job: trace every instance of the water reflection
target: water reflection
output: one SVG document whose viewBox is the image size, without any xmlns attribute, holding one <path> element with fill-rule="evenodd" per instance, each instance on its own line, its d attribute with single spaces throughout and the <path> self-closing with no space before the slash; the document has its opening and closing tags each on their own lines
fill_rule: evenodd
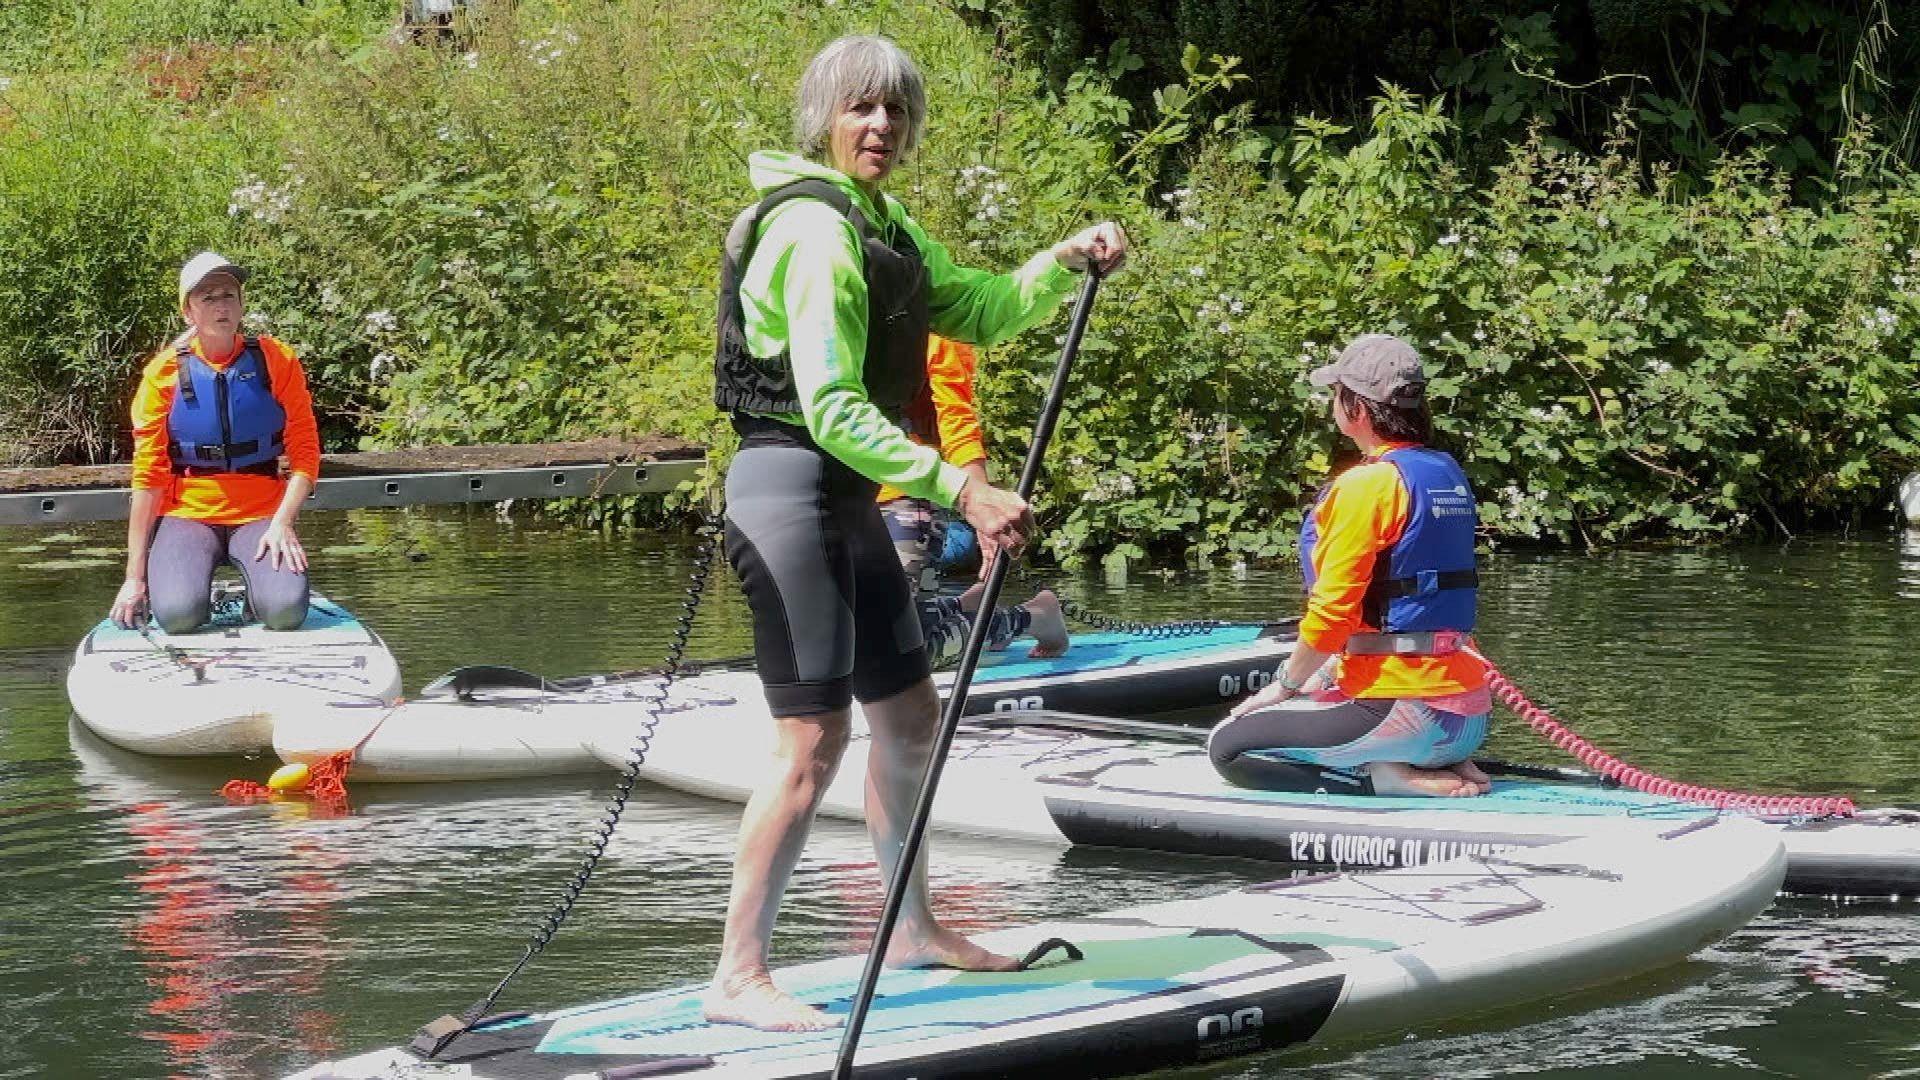
<svg viewBox="0 0 1920 1080">
<path fill-rule="evenodd" d="M 1899 596 L 1903 599 L 1913 600 L 1920 599 L 1920 526 L 1903 529 L 1899 534 L 1898 542 L 1901 555 L 1899 578 Z"/>
<path fill-rule="evenodd" d="M 229 808 L 212 795 L 224 780 L 267 773 L 270 761 L 173 762 L 120 753 L 70 727 L 60 676 L 73 643 L 99 615 L 118 581 L 115 565 L 54 568 L 0 560 L 0 844 L 0 980 L 15 1008 L 0 1075 L 271 1076 L 331 1054 L 404 1040 L 419 1023 L 477 999 L 518 956 L 605 807 L 608 777 L 441 786 L 354 785 L 351 815 L 318 821 L 298 803 Z M 1841 790 L 1880 802 L 1920 798 L 1920 744 L 1912 738 L 1920 610 L 1920 535 L 1777 548 L 1495 557 L 1484 589 L 1486 647 L 1535 698 L 1621 756 L 1692 779 L 1773 790 Z M 1892 1074 L 1920 1067 L 1920 918 L 1907 909 L 1790 902 L 1689 966 L 1603 993 L 1438 1029 L 1380 1048 L 1339 1048 L 1191 1071 L 1182 1076 L 1695 1075 L 1704 1067 L 1754 1068 L 1777 1075 Z M 612 536 L 461 513 L 315 515 L 310 531 L 324 587 L 390 641 L 411 689 L 454 665 L 491 661 L 558 675 L 657 663 L 692 553 L 674 536 Z M 567 928 L 510 989 L 504 1008 L 576 1002 L 699 979 L 715 960 L 738 808 L 642 788 Z M 969 931 L 1209 892 L 1272 872 L 1255 864 L 1092 851 L 1060 852 L 934 837 L 933 888 L 943 910 Z M 791 888 L 775 951 L 784 963 L 862 950 L 880 902 L 880 881 L 863 831 L 823 821 Z M 1284 567 L 1174 579 L 1139 573 L 1123 586 L 1062 574 L 1031 575 L 1118 619 L 1267 618 L 1298 613 L 1299 575 Z M 706 593 L 692 654 L 737 655 L 750 645 L 744 606 L 723 574 Z M 1494 728 L 1498 753 L 1536 761 L 1551 755 L 1519 725 L 1504 717 Z M 66 546 L 112 546 L 122 525 L 72 527 Z"/>
</svg>

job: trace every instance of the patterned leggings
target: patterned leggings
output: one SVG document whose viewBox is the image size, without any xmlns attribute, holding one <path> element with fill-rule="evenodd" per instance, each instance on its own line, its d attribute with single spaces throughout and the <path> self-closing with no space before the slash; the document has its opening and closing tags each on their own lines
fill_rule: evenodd
<svg viewBox="0 0 1920 1080">
<path fill-rule="evenodd" d="M 1357 699 L 1346 696 L 1324 670 L 1313 677 L 1302 694 L 1271 707 L 1231 717 L 1214 728 L 1208 740 L 1209 756 L 1221 774 L 1240 786 L 1265 789 L 1292 789 L 1300 764 L 1350 771 L 1375 762 L 1399 762 L 1422 768 L 1438 768 L 1465 761 L 1483 744 L 1488 732 L 1489 712 L 1466 715 L 1439 710 L 1422 699 Z"/>
</svg>

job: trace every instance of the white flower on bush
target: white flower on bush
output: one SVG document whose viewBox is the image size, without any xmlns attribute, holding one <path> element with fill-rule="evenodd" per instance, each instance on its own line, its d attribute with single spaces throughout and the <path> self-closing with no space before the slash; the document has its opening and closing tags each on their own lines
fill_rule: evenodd
<svg viewBox="0 0 1920 1080">
<path fill-rule="evenodd" d="M 538 67 L 544 67 L 561 58 L 565 52 L 561 45 L 550 38 L 544 37 L 529 45 L 528 56 Z"/>
<path fill-rule="evenodd" d="M 12 77 L 0 76 L 0 93 L 4 93 L 11 89 L 13 82 Z"/>
<path fill-rule="evenodd" d="M 1018 200 L 1010 194 L 1009 184 L 998 179 L 998 171 L 982 163 L 961 168 L 955 192 L 960 198 L 972 198 L 978 203 L 972 217 L 977 222 L 993 222 L 1010 213 L 1018 206 Z"/>
<path fill-rule="evenodd" d="M 256 309 L 246 311 L 242 317 L 242 325 L 250 330 L 263 331 L 270 329 L 274 320 L 265 312 Z"/>
<path fill-rule="evenodd" d="M 1204 278 L 1206 275 L 1206 271 L 1204 267 L 1199 265 L 1195 265 L 1188 268 L 1188 275 L 1196 279 Z"/>
<path fill-rule="evenodd" d="M 1109 472 L 1101 475 L 1088 491 L 1087 496 L 1091 501 L 1102 502 L 1133 495 L 1137 487 L 1129 474 Z"/>
<path fill-rule="evenodd" d="M 1609 217 L 1604 214 L 1597 216 L 1596 223 L 1600 229 L 1605 229 L 1610 228 L 1612 223 Z"/>
<path fill-rule="evenodd" d="M 1671 363 L 1663 359 L 1656 358 L 1649 366 L 1649 370 L 1653 375 L 1662 377 L 1672 373 L 1673 367 Z"/>
<path fill-rule="evenodd" d="M 364 326 L 367 331 L 374 334 L 390 332 L 397 328 L 397 318 L 388 310 L 382 309 L 367 313 L 364 317 Z"/>
<path fill-rule="evenodd" d="M 248 216 L 257 221 L 268 224 L 278 224 L 292 207 L 292 187 L 297 186 L 297 177 L 291 178 L 286 187 L 271 187 L 265 180 L 249 176 L 246 182 L 232 191 L 227 211 L 230 217 Z"/>
<path fill-rule="evenodd" d="M 1199 321 L 1208 322 L 1220 318 L 1219 332 L 1223 334 L 1230 332 L 1231 327 L 1224 316 L 1237 316 L 1245 311 L 1245 303 L 1227 292 L 1221 291 L 1215 298 L 1204 303 L 1197 309 L 1196 316 Z"/>
<path fill-rule="evenodd" d="M 321 285 L 319 291 L 319 301 L 323 310 L 338 310 L 343 304 L 344 299 L 334 284 L 329 281 Z"/>
<path fill-rule="evenodd" d="M 1476 342 L 1484 342 L 1488 339 L 1484 328 L 1476 328 L 1471 335 Z"/>
<path fill-rule="evenodd" d="M 465 67 L 469 70 L 477 69 L 479 65 L 479 57 L 477 52 L 469 51 L 462 56 L 462 61 Z"/>
<path fill-rule="evenodd" d="M 1520 256 L 1517 251 L 1509 249 L 1499 252 L 1496 257 L 1500 264 L 1507 267 L 1514 267 L 1520 260 Z"/>
<path fill-rule="evenodd" d="M 398 358 L 390 352 L 381 351 L 374 353 L 369 366 L 369 382 L 378 382 L 384 373 L 393 370 Z"/>
<path fill-rule="evenodd" d="M 1192 195 L 1192 188 L 1182 187 L 1165 193 L 1160 196 L 1163 202 L 1167 203 L 1171 211 L 1177 215 L 1185 215 Z"/>
<path fill-rule="evenodd" d="M 1451 232 L 1438 238 L 1438 244 L 1442 246 L 1450 246 L 1459 244 L 1462 239 L 1461 234 L 1457 232 Z"/>
</svg>

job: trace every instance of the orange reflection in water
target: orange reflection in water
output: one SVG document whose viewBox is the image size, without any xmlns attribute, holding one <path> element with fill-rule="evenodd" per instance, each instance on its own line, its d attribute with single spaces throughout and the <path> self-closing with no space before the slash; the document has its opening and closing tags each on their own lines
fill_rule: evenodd
<svg viewBox="0 0 1920 1080">
<path fill-rule="evenodd" d="M 206 843 L 196 822 L 177 816 L 166 802 L 130 804 L 129 828 L 139 865 L 128 878 L 147 903 L 129 929 L 149 986 L 158 993 L 147 1009 L 157 1025 L 136 1035 L 166 1047 L 170 1067 L 200 1075 L 251 1075 L 259 1071 L 259 1053 L 269 1047 L 294 1042 L 304 1052 L 323 1054 L 339 1048 L 338 1020 L 319 1004 L 333 950 L 330 945 L 334 905 L 341 889 L 333 876 L 339 865 L 309 838 L 260 835 L 262 841 L 289 840 L 290 846 L 249 859 Z"/>
</svg>

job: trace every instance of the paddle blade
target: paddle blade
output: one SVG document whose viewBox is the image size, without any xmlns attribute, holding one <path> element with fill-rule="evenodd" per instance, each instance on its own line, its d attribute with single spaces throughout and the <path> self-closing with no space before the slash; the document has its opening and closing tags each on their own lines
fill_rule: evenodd
<svg viewBox="0 0 1920 1080">
<path fill-rule="evenodd" d="M 551 688 L 551 682 L 541 675 L 508 666 L 506 665 L 467 665 L 450 671 L 426 685 L 420 692 L 419 697 L 454 697 L 464 700 L 471 699 L 476 692 L 506 689 L 539 690 L 543 691 Z"/>
</svg>

